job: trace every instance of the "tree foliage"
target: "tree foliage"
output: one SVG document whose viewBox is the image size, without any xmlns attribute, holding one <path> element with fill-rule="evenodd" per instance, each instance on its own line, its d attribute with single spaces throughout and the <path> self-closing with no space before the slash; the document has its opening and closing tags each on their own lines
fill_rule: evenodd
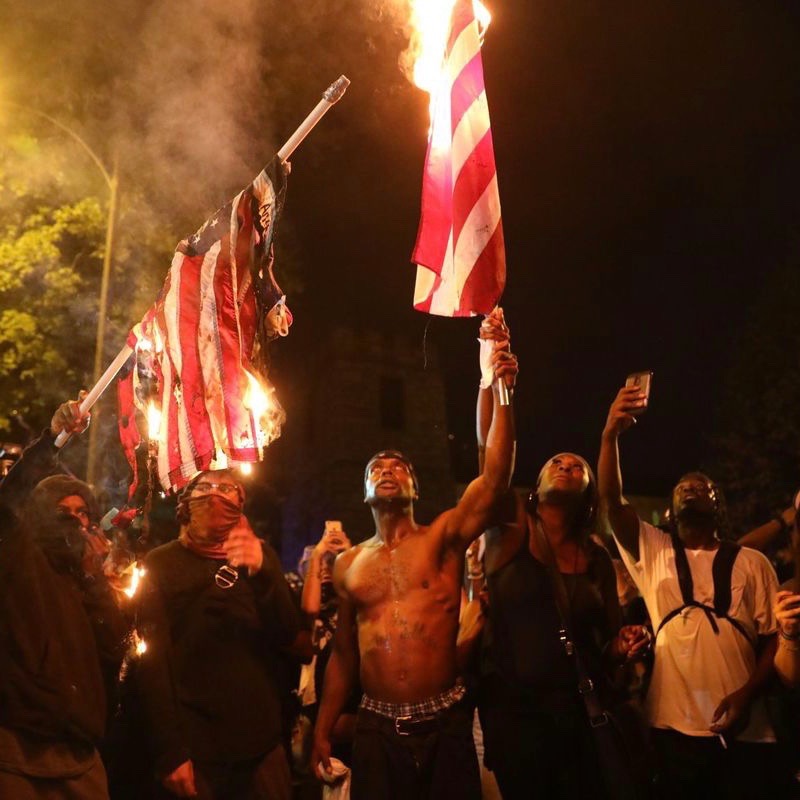
<svg viewBox="0 0 800 800">
<path fill-rule="evenodd" d="M 0 429 L 11 435 L 17 422 L 34 429 L 43 427 L 57 404 L 89 384 L 93 367 L 98 316 L 99 291 L 107 223 L 107 197 L 98 171 L 93 194 L 85 174 L 94 168 L 78 160 L 62 146 L 52 146 L 27 136 L 7 136 L 0 174 L 0 352 Z M 146 218 L 146 209 L 135 195 L 128 196 L 115 226 L 118 232 L 114 251 L 111 299 L 106 337 L 106 353 L 113 353 L 123 342 L 126 329 L 153 298 L 170 251 L 168 234 L 149 224 L 146 235 L 131 241 L 126 231 L 131 218 Z"/>
<path fill-rule="evenodd" d="M 730 361 L 719 410 L 717 431 L 712 443 L 715 454 L 714 472 L 722 481 L 728 497 L 729 510 L 735 527 L 741 530 L 762 522 L 778 510 L 787 506 L 800 483 L 800 372 L 797 367 L 800 354 L 800 316 L 797 309 L 800 296 L 800 271 L 792 264 L 776 272 L 752 307 L 748 320 L 731 336 Z"/>
</svg>

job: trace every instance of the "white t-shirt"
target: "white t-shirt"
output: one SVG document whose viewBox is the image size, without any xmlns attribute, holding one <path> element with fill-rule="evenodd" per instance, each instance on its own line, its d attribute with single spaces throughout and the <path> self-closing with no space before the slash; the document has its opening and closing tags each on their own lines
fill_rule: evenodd
<svg viewBox="0 0 800 800">
<path fill-rule="evenodd" d="M 756 657 L 753 648 L 733 625 L 725 619 L 718 619 L 719 634 L 715 633 L 704 611 L 690 606 L 667 623 L 657 637 L 652 679 L 647 698 L 647 717 L 654 728 L 672 729 L 691 736 L 714 736 L 709 729 L 714 711 L 723 698 L 745 685 L 755 667 Z M 645 601 L 655 631 L 668 612 L 683 605 L 671 539 L 668 534 L 642 521 L 639 530 L 639 561 L 635 562 L 618 541 L 624 562 Z M 753 641 L 759 636 L 774 634 L 777 629 L 772 602 L 777 588 L 777 578 L 771 563 L 758 551 L 743 546 L 735 559 L 731 579 L 731 605 L 728 613 L 744 627 Z M 717 551 L 686 549 L 686 553 L 693 581 L 695 601 L 714 607 L 712 564 Z M 752 702 L 748 727 L 736 738 L 750 742 L 776 741 L 761 698 Z"/>
</svg>

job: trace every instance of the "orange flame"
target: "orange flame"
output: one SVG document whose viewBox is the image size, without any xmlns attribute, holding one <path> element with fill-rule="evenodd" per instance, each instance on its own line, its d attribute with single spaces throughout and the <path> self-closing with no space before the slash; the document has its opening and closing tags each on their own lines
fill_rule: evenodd
<svg viewBox="0 0 800 800">
<path fill-rule="evenodd" d="M 274 390 L 272 386 L 264 387 L 254 375 L 245 369 L 248 385 L 243 400 L 245 407 L 250 410 L 257 424 L 257 440 L 256 445 L 260 450 L 267 446 L 279 436 L 285 416 L 284 412 L 274 395 Z"/>
<path fill-rule="evenodd" d="M 134 645 L 137 656 L 142 656 L 147 650 L 147 644 L 145 640 L 139 636 L 138 631 L 134 629 L 133 634 Z"/>
<path fill-rule="evenodd" d="M 446 47 L 452 13 L 456 0 L 411 0 L 411 23 L 412 31 L 410 51 L 410 57 L 413 63 L 413 83 L 430 94 L 435 95 L 441 81 L 446 78 L 443 74 L 442 63 Z M 482 37 L 491 20 L 491 15 L 487 8 L 478 0 L 472 0 Z"/>
<path fill-rule="evenodd" d="M 148 432 L 148 438 L 153 442 L 157 441 L 160 432 L 162 415 L 160 409 L 156 404 L 152 402 L 148 404 L 147 410 Z"/>
<path fill-rule="evenodd" d="M 256 378 L 249 371 L 245 370 L 248 381 L 248 386 L 244 398 L 244 405 L 252 412 L 254 417 L 258 420 L 269 410 L 270 404 L 269 396 Z"/>
<path fill-rule="evenodd" d="M 138 566 L 136 563 L 133 567 L 131 574 L 131 580 L 129 586 L 122 591 L 131 599 L 136 594 L 140 581 L 141 577 L 143 577 L 145 573 L 145 569 Z"/>
</svg>

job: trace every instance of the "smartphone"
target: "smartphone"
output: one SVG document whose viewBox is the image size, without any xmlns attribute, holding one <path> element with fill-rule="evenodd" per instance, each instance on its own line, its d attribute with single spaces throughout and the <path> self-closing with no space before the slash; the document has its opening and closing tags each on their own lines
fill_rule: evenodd
<svg viewBox="0 0 800 800">
<path fill-rule="evenodd" d="M 325 520 L 325 532 L 335 532 L 342 533 L 342 524 L 340 520 Z"/>
<path fill-rule="evenodd" d="M 625 387 L 638 387 L 645 396 L 645 404 L 641 408 L 628 412 L 635 417 L 645 412 L 649 404 L 649 400 L 653 371 L 643 371 L 630 374 L 626 379 Z"/>
</svg>

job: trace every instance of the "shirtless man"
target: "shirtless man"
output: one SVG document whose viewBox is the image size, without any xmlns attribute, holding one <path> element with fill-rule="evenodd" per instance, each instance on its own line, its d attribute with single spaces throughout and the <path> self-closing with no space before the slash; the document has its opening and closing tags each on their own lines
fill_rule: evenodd
<svg viewBox="0 0 800 800">
<path fill-rule="evenodd" d="M 376 528 L 374 537 L 338 556 L 332 580 L 340 597 L 339 622 L 327 671 L 314 739 L 312 766 L 323 781 L 330 766 L 330 734 L 359 669 L 365 694 L 359 710 L 353 754 L 351 794 L 353 800 L 384 798 L 480 798 L 480 782 L 472 735 L 472 713 L 463 701 L 465 690 L 457 678 L 456 647 L 461 584 L 466 548 L 489 524 L 495 504 L 506 493 L 513 468 L 514 440 L 512 408 L 497 403 L 488 436 L 483 473 L 468 486 L 457 506 L 439 515 L 430 525 L 420 525 L 414 519 L 413 504 L 418 495 L 417 479 L 410 461 L 397 451 L 381 451 L 371 458 L 365 470 L 365 501 L 371 508 Z M 517 360 L 503 345 L 491 354 L 495 377 L 512 387 L 517 373 Z"/>
</svg>

